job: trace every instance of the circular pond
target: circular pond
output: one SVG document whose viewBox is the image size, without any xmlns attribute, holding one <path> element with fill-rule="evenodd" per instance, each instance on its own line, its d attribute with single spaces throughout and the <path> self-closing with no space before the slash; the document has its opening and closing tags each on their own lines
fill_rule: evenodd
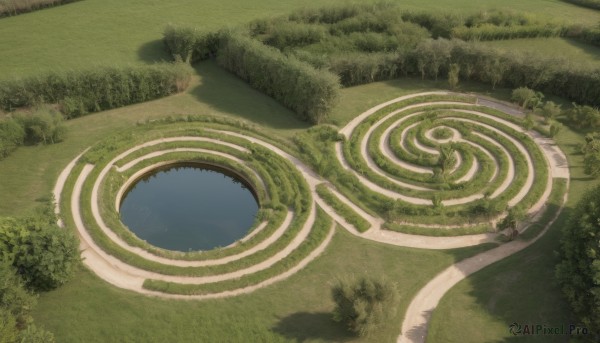
<svg viewBox="0 0 600 343">
<path fill-rule="evenodd" d="M 184 163 L 162 167 L 156 169 L 137 180 L 126 193 L 120 205 L 121 221 L 140 238 L 155 246 L 169 250 L 184 251 L 208 250 L 229 245 L 246 235 L 253 222 L 258 210 L 258 204 L 251 187 L 238 175 L 217 167 L 193 163 Z"/>
</svg>

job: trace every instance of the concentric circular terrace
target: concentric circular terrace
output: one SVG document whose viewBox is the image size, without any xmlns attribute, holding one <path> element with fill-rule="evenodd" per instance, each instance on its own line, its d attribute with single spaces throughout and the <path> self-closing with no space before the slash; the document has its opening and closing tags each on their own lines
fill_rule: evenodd
<svg viewBox="0 0 600 343">
<path fill-rule="evenodd" d="M 380 105 L 358 116 L 339 132 L 347 138 L 331 149 L 341 166 L 358 180 L 358 189 L 368 193 L 378 201 L 392 203 L 392 215 L 375 211 L 364 204 L 354 203 L 331 183 L 320 177 L 295 156 L 295 148 L 237 122 L 226 122 L 206 117 L 189 118 L 188 122 L 156 123 L 141 126 L 132 133 L 101 142 L 73 160 L 62 173 L 55 189 L 55 194 L 66 224 L 75 227 L 80 237 L 84 263 L 103 279 L 119 287 L 150 295 L 180 298 L 205 298 L 231 296 L 250 292 L 283 279 L 303 268 L 324 250 L 333 235 L 336 222 L 353 234 L 364 238 L 396 245 L 432 249 L 444 249 L 474 245 L 495 240 L 500 233 L 495 231 L 494 222 L 503 216 L 509 207 L 521 206 L 533 215 L 543 209 L 557 179 L 569 177 L 563 153 L 548 140 L 524 130 L 519 124 L 519 119 L 501 111 L 502 105 L 484 106 L 473 97 L 443 92 L 433 92 L 405 96 Z M 256 222 L 248 235 L 230 246 L 203 252 L 180 253 L 157 248 L 137 238 L 120 222 L 117 210 L 120 198 L 129 185 L 141 175 L 159 166 L 183 161 L 201 162 L 234 171 L 252 185 L 261 205 Z M 348 219 L 348 210 L 368 225 L 361 231 Z M 441 237 L 423 235 L 440 230 L 452 232 Z"/>
</svg>

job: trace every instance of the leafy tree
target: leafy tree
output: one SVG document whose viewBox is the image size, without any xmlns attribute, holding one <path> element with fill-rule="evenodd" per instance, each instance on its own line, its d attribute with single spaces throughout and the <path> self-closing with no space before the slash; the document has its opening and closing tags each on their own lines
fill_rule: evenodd
<svg viewBox="0 0 600 343">
<path fill-rule="evenodd" d="M 336 305 L 333 314 L 334 320 L 346 324 L 349 330 L 360 336 L 366 336 L 378 328 L 395 309 L 394 307 L 397 296 L 397 292 L 395 284 L 381 280 L 371 280 L 364 277 L 353 282 L 339 281 L 332 289 L 332 297 Z"/>
<path fill-rule="evenodd" d="M 492 88 L 495 89 L 495 87 L 503 78 L 505 73 L 508 68 L 508 66 L 497 58 L 486 61 L 486 64 L 483 72 L 485 76 L 489 81 L 492 85 Z"/>
<path fill-rule="evenodd" d="M 450 86 L 454 91 L 458 85 L 459 81 L 460 65 L 455 63 L 454 63 L 450 65 L 450 66 L 448 74 L 448 82 Z"/>
<path fill-rule="evenodd" d="M 28 287 L 37 290 L 48 290 L 53 289 L 63 284 L 70 278 L 79 258 L 78 244 L 75 238 L 70 232 L 60 228 L 56 224 L 56 218 L 50 205 L 35 215 L 21 219 L 7 218 L 0 220 L 0 244 L 5 258 L 9 259 Z"/>
<path fill-rule="evenodd" d="M 596 177 L 600 175 L 600 132 L 590 134 L 586 135 L 584 144 L 581 149 L 584 156 L 584 171 L 587 175 L 591 175 Z"/>
<path fill-rule="evenodd" d="M 32 319 L 30 315 L 30 311 L 35 303 L 35 299 L 33 295 L 26 291 L 20 278 L 10 264 L 4 260 L 0 260 L 0 308 L 9 312 L 14 319 L 16 329 L 22 329 L 31 323 Z"/>
<path fill-rule="evenodd" d="M 574 311 L 591 333 L 595 333 L 595 339 L 593 338 L 589 341 L 598 341 L 600 329 L 600 247 L 599 243 L 600 231 L 600 185 L 585 193 L 575 208 L 568 224 L 563 229 L 559 254 L 561 260 L 556 269 L 556 275 L 562 287 L 563 292 Z"/>
</svg>

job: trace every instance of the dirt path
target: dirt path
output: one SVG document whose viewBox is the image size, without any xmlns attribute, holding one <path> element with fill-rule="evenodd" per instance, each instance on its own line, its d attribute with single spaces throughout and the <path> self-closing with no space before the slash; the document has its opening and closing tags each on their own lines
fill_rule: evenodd
<svg viewBox="0 0 600 343">
<path fill-rule="evenodd" d="M 291 162 L 302 175 L 308 184 L 314 199 L 309 219 L 304 225 L 299 235 L 283 250 L 261 264 L 228 274 L 198 278 L 167 276 L 137 269 L 126 264 L 105 252 L 96 245 L 85 228 L 79 208 L 81 190 L 83 183 L 93 169 L 90 165 L 84 167 L 76 182 L 71 199 L 71 206 L 83 251 L 84 263 L 103 279 L 119 287 L 132 290 L 144 294 L 169 298 L 196 299 L 223 297 L 246 293 L 284 279 L 298 271 L 324 251 L 334 232 L 333 226 L 325 241 L 298 265 L 283 273 L 253 286 L 231 291 L 198 296 L 173 295 L 145 290 L 142 286 L 145 279 L 149 278 L 184 283 L 200 283 L 213 282 L 241 276 L 267 268 L 293 251 L 307 236 L 315 217 L 315 207 L 319 206 L 344 228 L 356 236 L 384 243 L 402 246 L 430 249 L 445 249 L 469 246 L 494 241 L 496 235 L 490 234 L 450 237 L 435 237 L 404 234 L 381 229 L 382 219 L 371 216 L 331 187 L 333 194 L 371 224 L 371 228 L 366 232 L 361 234 L 340 216 L 316 194 L 315 187 L 325 181 L 297 158 L 269 143 L 234 132 L 208 129 L 212 132 L 242 138 L 252 143 L 259 144 Z M 451 286 L 473 272 L 495 261 L 524 248 L 526 243 L 514 242 L 467 260 L 453 266 L 428 284 L 419 294 L 424 292 L 423 301 L 418 300 L 419 295 L 414 300 L 405 319 L 423 317 L 424 321 L 410 321 L 403 324 L 403 332 L 414 332 L 418 336 L 418 325 L 426 327 L 428 317 L 421 316 L 422 311 L 434 308 L 438 300 L 431 304 L 432 294 L 441 297 Z M 281 236 L 294 216 L 290 211 L 274 235 L 255 247 L 236 255 L 217 260 L 205 261 L 183 261 L 160 258 L 140 249 L 123 244 L 135 253 L 162 263 L 199 263 L 205 265 L 225 263 L 248 256 L 267 247 Z M 541 145 L 555 176 L 560 175 L 568 177 L 568 169 L 562 152 L 548 141 L 544 141 L 540 136 L 535 141 L 547 144 L 547 148 Z M 198 137 L 174 137 L 148 142 L 132 148 L 118 156 L 109 163 L 111 166 L 129 154 L 143 148 L 167 142 L 195 140 L 227 145 L 228 143 L 210 138 Z M 360 122 L 379 109 L 395 102 L 417 96 L 432 94 L 451 94 L 447 92 L 430 92 L 404 96 L 380 105 L 360 115 L 340 131 L 348 137 Z M 78 156 L 62 172 L 55 188 L 55 195 L 58 200 L 67 177 L 72 171 Z M 372 183 L 360 174 L 356 174 L 361 182 L 375 191 L 388 195 L 393 193 Z M 95 183 L 93 191 L 93 213 L 103 225 L 97 206 L 99 182 Z M 351 169 L 344 159 L 341 150 L 341 145 L 336 144 L 336 153 L 345 168 Z M 126 170 L 144 158 L 139 158 L 120 167 L 119 170 Z M 113 239 L 114 232 L 106 227 L 108 235 Z M 421 204 L 432 203 L 428 200 L 423 202 L 415 202 Z M 478 166 L 475 162 L 475 169 L 470 175 L 476 172 Z M 231 144 L 239 150 L 245 149 Z M 153 152 L 153 156 L 158 156 L 159 152 Z"/>
<path fill-rule="evenodd" d="M 441 299 L 452 287 L 465 278 L 491 264 L 507 257 L 526 248 L 543 236 L 558 217 L 562 211 L 567 199 L 567 195 L 564 197 L 563 204 L 557 212 L 554 218 L 546 225 L 541 233 L 533 239 L 528 241 L 524 241 L 516 240 L 502 245 L 493 249 L 463 260 L 447 268 L 439 274 L 422 288 L 412 300 L 405 314 L 400 336 L 398 337 L 397 342 L 402 343 L 422 343 L 426 341 L 429 322 L 432 314 Z"/>
</svg>

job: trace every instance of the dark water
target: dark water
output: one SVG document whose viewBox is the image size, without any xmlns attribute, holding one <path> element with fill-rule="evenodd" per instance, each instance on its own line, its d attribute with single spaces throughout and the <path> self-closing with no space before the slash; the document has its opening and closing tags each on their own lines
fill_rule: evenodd
<svg viewBox="0 0 600 343">
<path fill-rule="evenodd" d="M 243 181 L 231 173 L 212 166 L 193 164 L 181 164 L 156 170 L 140 179 L 125 195 L 120 208 L 122 222 L 140 238 L 155 246 L 170 250 L 184 251 L 205 250 L 226 246 L 245 236 L 252 224 L 258 209 L 258 205 L 253 194 Z"/>
</svg>

